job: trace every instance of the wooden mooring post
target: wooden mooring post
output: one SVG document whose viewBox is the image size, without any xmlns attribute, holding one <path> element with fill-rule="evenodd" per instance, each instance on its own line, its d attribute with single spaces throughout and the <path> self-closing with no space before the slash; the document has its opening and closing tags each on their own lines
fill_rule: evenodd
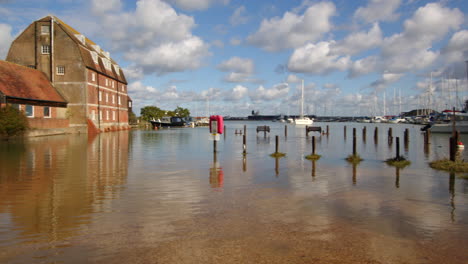
<svg viewBox="0 0 468 264">
<path fill-rule="evenodd" d="M 315 155 L 316 154 L 315 150 L 316 152 L 316 143 L 315 136 L 312 136 L 312 155 Z"/>
<path fill-rule="evenodd" d="M 305 128 L 306 130 L 306 137 L 308 137 L 309 132 L 317 132 L 321 133 L 322 130 L 321 127 L 306 126 Z"/>
<path fill-rule="evenodd" d="M 365 143 L 366 140 L 367 128 L 364 126 L 362 132 L 362 138 Z"/>
<path fill-rule="evenodd" d="M 356 156 L 357 154 L 357 149 L 356 151 L 357 146 L 356 137 L 356 128 L 353 128 L 353 156 Z"/>
<path fill-rule="evenodd" d="M 243 138 L 243 155 L 246 155 L 247 154 L 246 149 L 246 136 L 244 133 Z"/>
<path fill-rule="evenodd" d="M 279 151 L 279 137 L 277 134 L 275 137 L 275 153 L 278 153 Z"/>
<path fill-rule="evenodd" d="M 391 144 L 392 144 L 393 140 L 392 129 L 391 126 L 388 131 L 388 143 Z"/>
<path fill-rule="evenodd" d="M 400 138 L 398 137 L 396 137 L 396 160 L 400 160 Z"/>
<path fill-rule="evenodd" d="M 377 144 L 378 142 L 378 127 L 375 127 L 374 134 L 374 143 Z"/>
<path fill-rule="evenodd" d="M 286 124 L 284 129 L 285 139 L 287 136 L 288 131 L 287 126 Z"/>
<path fill-rule="evenodd" d="M 346 140 L 347 127 L 345 124 L 344 129 L 344 137 Z"/>
<path fill-rule="evenodd" d="M 426 145 L 426 146 L 430 144 L 430 140 L 431 134 L 430 129 L 427 129 L 424 134 L 424 145 Z"/>
<path fill-rule="evenodd" d="M 244 135 L 246 135 L 246 130 L 247 132 L 246 126 L 245 124 L 244 127 Z"/>
</svg>

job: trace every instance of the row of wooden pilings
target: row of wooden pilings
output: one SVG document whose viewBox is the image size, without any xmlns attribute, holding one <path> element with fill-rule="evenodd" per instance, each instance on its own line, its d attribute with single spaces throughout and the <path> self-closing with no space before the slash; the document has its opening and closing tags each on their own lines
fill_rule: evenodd
<svg viewBox="0 0 468 264">
<path fill-rule="evenodd" d="M 457 145 L 459 141 L 459 133 L 457 130 L 450 139 L 449 144 L 450 160 L 455 161 L 456 157 Z M 325 135 L 329 135 L 329 127 L 328 124 L 323 132 L 321 127 L 306 127 L 306 136 L 308 137 L 308 132 L 315 131 L 321 133 Z M 236 130 L 235 134 L 243 134 L 243 151 L 244 156 L 247 152 L 246 138 L 247 130 L 247 126 L 244 124 L 243 133 L 242 130 Z M 431 142 L 430 143 L 431 133 L 429 129 L 424 132 L 424 146 L 427 150 Z M 357 145 L 356 128 L 353 128 L 353 147 L 352 154 L 357 156 Z M 409 129 L 405 128 L 403 135 L 403 141 L 406 150 L 409 145 Z M 393 128 L 389 127 L 387 134 L 387 141 L 390 147 L 393 143 L 394 138 L 393 135 Z M 400 138 L 395 136 L 396 144 L 396 157 L 399 158 L 400 156 Z M 257 127 L 257 132 L 263 132 L 265 138 L 267 132 L 271 132 L 268 126 L 264 126 L 262 127 Z M 379 136 L 379 127 L 375 127 L 373 136 L 375 144 L 379 143 L 378 142 Z M 367 136 L 367 127 L 364 126 L 362 129 L 362 138 L 363 142 L 366 142 Z M 279 137 L 280 136 L 276 135 L 275 142 L 275 153 L 279 153 Z M 312 139 L 312 154 L 315 155 L 315 136 Z M 345 140 L 347 136 L 347 127 L 346 124 L 343 128 L 343 133 Z M 285 124 L 284 131 L 284 136 L 287 137 L 288 133 L 288 128 Z M 224 127 L 224 139 L 226 136 L 226 127 Z"/>
</svg>

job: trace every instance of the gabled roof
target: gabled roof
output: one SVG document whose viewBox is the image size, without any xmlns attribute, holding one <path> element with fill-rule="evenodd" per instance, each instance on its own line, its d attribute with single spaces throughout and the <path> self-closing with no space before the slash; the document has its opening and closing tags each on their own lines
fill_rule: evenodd
<svg viewBox="0 0 468 264">
<path fill-rule="evenodd" d="M 48 22 L 53 21 L 58 26 L 65 31 L 74 42 L 78 45 L 83 61 L 87 67 L 114 79 L 127 84 L 127 82 L 122 69 L 110 56 L 110 54 L 101 49 L 98 45 L 64 22 L 58 18 L 54 16 L 49 15 L 37 21 Z M 111 67 L 109 68 L 104 67 L 105 61 L 109 62 Z M 92 53 L 94 53 L 97 57 L 97 61 L 93 60 Z"/>
<path fill-rule="evenodd" d="M 16 64 L 0 60 L 0 93 L 7 97 L 7 101 L 11 99 L 17 102 L 39 105 L 48 105 L 53 106 L 66 107 L 67 102 L 63 98 L 52 85 L 45 74 L 40 71 Z"/>
</svg>

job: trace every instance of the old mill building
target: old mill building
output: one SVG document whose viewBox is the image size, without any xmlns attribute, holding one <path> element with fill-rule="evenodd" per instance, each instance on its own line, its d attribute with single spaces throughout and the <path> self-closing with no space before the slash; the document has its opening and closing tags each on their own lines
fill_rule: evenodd
<svg viewBox="0 0 468 264">
<path fill-rule="evenodd" d="M 129 128 L 128 121 L 128 114 L 131 109 L 131 102 L 127 92 L 127 81 L 121 68 L 110 56 L 109 52 L 105 51 L 98 45 L 56 17 L 52 16 L 47 16 L 32 23 L 14 40 L 9 50 L 6 61 L 41 71 L 67 103 L 66 107 L 55 111 L 66 111 L 60 115 L 68 118 L 68 129 L 74 132 L 85 133 L 125 129 Z"/>
</svg>

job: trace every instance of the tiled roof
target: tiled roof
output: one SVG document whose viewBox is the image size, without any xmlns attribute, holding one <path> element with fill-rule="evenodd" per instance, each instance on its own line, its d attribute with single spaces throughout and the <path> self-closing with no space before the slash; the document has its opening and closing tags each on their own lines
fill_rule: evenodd
<svg viewBox="0 0 468 264">
<path fill-rule="evenodd" d="M 0 92 L 8 98 L 12 98 L 30 101 L 52 102 L 57 103 L 62 106 L 66 106 L 66 102 L 63 98 L 52 85 L 44 73 L 40 71 L 12 63 L 0 60 Z M 30 103 L 34 105 L 34 102 Z"/>
<path fill-rule="evenodd" d="M 116 73 L 113 65 L 119 66 L 118 65 L 113 59 L 109 57 L 109 54 L 106 55 L 106 52 L 99 48 L 97 44 L 92 41 L 84 36 L 84 43 L 76 36 L 82 34 L 61 20 L 54 16 L 47 16 L 37 21 L 46 21 L 50 22 L 52 20 L 67 33 L 74 42 L 79 46 L 83 61 L 87 67 L 121 82 L 127 84 L 124 74 L 121 68 L 119 67 L 119 74 Z M 104 67 L 103 60 L 109 60 L 111 64 L 111 69 L 109 70 Z M 95 63 L 92 58 L 91 52 L 95 52 L 98 56 L 98 63 Z"/>
</svg>

